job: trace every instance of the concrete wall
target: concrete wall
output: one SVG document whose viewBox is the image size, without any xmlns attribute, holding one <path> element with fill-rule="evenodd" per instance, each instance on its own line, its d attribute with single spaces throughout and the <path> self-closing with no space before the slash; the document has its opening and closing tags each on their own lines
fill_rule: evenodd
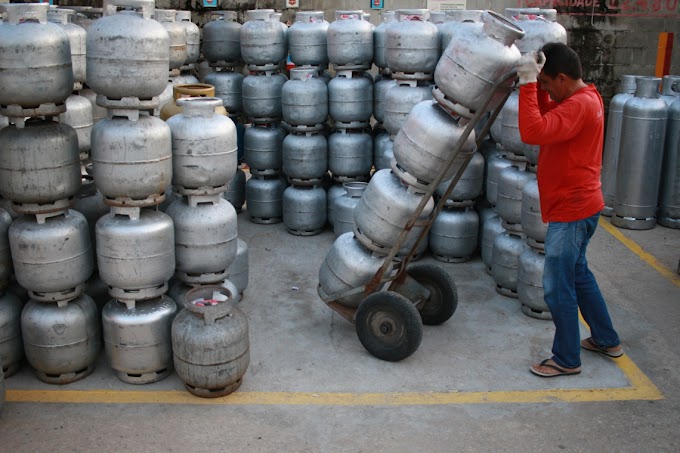
<svg viewBox="0 0 680 453">
<path fill-rule="evenodd" d="M 619 76 L 623 74 L 654 75 L 659 32 L 675 32 L 675 40 L 670 73 L 680 75 L 680 0 L 467 0 L 466 9 L 490 9 L 502 13 L 506 7 L 531 7 L 556 8 L 559 13 L 558 21 L 567 29 L 569 43 L 581 56 L 587 81 L 595 83 L 602 93 L 606 104 L 617 91 Z M 300 10 L 323 10 L 327 21 L 334 21 L 334 11 L 360 9 L 370 12 L 372 23 L 380 23 L 380 10 L 370 10 L 371 0 L 299 0 Z M 296 9 L 286 9 L 286 0 L 218 0 L 217 9 L 238 10 L 241 20 L 245 11 L 258 8 L 271 8 L 283 11 L 283 21 L 293 23 Z M 207 12 L 213 8 L 203 8 L 203 0 L 156 0 L 157 7 L 168 9 L 191 9 L 194 13 L 194 21 L 202 25 L 207 19 Z M 414 8 L 426 8 L 429 0 L 384 0 L 385 9 Z M 101 0 L 60 0 L 60 4 L 101 6 Z"/>
</svg>

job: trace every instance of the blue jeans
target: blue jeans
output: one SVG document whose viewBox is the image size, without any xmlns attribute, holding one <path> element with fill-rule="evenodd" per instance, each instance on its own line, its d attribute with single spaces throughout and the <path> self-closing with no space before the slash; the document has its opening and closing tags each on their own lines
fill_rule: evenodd
<svg viewBox="0 0 680 453">
<path fill-rule="evenodd" d="M 550 222 L 545 241 L 545 264 L 543 277 L 544 297 L 549 308 L 556 328 L 552 351 L 554 355 L 552 359 L 560 366 L 568 368 L 580 367 L 580 336 L 578 312 L 579 308 L 583 317 L 590 327 L 594 343 L 601 347 L 613 347 L 620 343 L 619 337 L 613 327 L 606 305 L 594 276 L 588 268 L 586 257 L 586 249 L 590 239 L 595 231 L 599 217 L 599 212 L 591 217 L 573 222 Z"/>
</svg>

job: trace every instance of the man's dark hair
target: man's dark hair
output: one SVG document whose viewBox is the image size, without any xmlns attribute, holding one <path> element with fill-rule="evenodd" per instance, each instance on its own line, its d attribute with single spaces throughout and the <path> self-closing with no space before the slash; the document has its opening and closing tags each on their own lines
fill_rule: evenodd
<svg viewBox="0 0 680 453">
<path fill-rule="evenodd" d="M 558 74 L 562 73 L 572 79 L 576 80 L 581 79 L 583 75 L 581 63 L 579 56 L 575 51 L 566 45 L 558 42 L 545 44 L 541 49 L 544 53 L 547 61 L 543 67 L 543 73 L 554 79 Z"/>
</svg>

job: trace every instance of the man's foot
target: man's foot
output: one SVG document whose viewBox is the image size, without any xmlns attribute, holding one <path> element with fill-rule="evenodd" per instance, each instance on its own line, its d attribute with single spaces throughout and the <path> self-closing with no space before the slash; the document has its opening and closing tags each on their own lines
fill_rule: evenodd
<svg viewBox="0 0 680 453">
<path fill-rule="evenodd" d="M 614 358 L 621 357 L 624 353 L 621 345 L 605 348 L 598 346 L 593 340 L 591 336 L 589 338 L 582 340 L 580 344 L 582 348 L 591 351 L 600 353 L 608 356 Z"/>
<path fill-rule="evenodd" d="M 580 373 L 581 369 L 580 367 L 572 368 L 568 368 L 562 367 L 558 365 L 551 359 L 545 359 L 539 364 L 533 364 L 529 371 L 536 375 L 542 377 L 552 377 L 563 376 L 576 375 Z"/>
</svg>

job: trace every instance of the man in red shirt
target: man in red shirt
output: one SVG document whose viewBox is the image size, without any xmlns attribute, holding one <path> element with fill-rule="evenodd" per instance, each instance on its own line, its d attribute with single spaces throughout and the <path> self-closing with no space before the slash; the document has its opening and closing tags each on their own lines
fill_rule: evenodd
<svg viewBox="0 0 680 453">
<path fill-rule="evenodd" d="M 552 357 L 532 366 L 530 372 L 542 377 L 550 377 L 579 374 L 581 370 L 580 347 L 616 358 L 623 354 L 618 335 L 614 329 L 604 300 L 594 277 L 588 268 L 586 257 L 586 248 L 596 228 L 600 212 L 604 205 L 600 185 L 600 179 L 604 130 L 604 115 L 602 99 L 595 86 L 584 84 L 580 59 L 572 49 L 561 43 L 545 44 L 540 53 L 530 52 L 521 58 L 517 67 L 520 88 L 519 105 L 519 127 L 522 141 L 528 144 L 540 145 L 537 175 L 543 221 L 549 224 L 545 242 L 545 263 L 543 281 L 545 302 L 550 309 L 555 327 Z M 578 309 L 591 329 L 591 337 L 580 341 Z"/>
</svg>

